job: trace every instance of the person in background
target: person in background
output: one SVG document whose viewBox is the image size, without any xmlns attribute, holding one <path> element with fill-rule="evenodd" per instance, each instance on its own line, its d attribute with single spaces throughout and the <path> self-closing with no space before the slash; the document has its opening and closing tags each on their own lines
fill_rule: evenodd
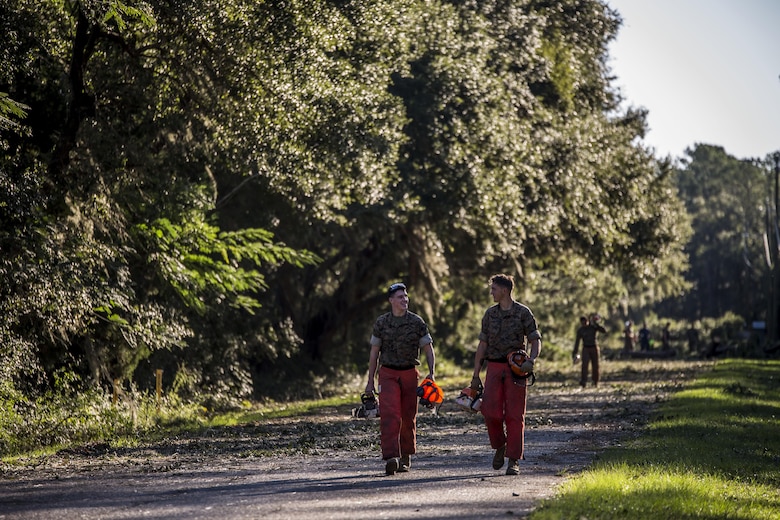
<svg viewBox="0 0 780 520">
<path fill-rule="evenodd" d="M 624 351 L 629 352 L 633 351 L 636 340 L 636 335 L 634 334 L 632 321 L 629 320 L 625 322 L 625 327 L 623 332 L 624 338 Z"/>
<path fill-rule="evenodd" d="M 409 297 L 404 283 L 394 283 L 387 290 L 391 311 L 378 317 L 374 325 L 370 342 L 368 381 L 365 388 L 365 394 L 374 394 L 378 365 L 378 390 L 381 394 L 380 409 L 380 445 L 387 475 L 409 471 L 411 467 L 411 456 L 416 453 L 416 423 L 418 408 L 417 390 L 419 373 L 417 369 L 421 350 L 425 353 L 428 369 L 428 377 L 435 382 L 435 356 L 432 339 L 427 326 L 422 318 L 409 310 Z"/>
<path fill-rule="evenodd" d="M 484 418 L 491 447 L 495 450 L 492 465 L 495 470 L 502 469 L 508 457 L 507 475 L 518 475 L 520 471 L 518 461 L 524 459 L 524 435 L 527 391 L 525 379 L 516 380 L 508 362 L 508 355 L 519 350 L 527 350 L 528 358 L 521 366 L 522 371 L 531 372 L 541 349 L 541 335 L 532 312 L 530 308 L 514 300 L 512 294 L 514 283 L 513 277 L 506 274 L 496 274 L 490 278 L 490 292 L 495 304 L 487 309 L 482 318 L 478 344 L 474 360 L 474 371 L 470 387 L 477 392 L 483 385 L 479 375 L 483 364 L 487 360 L 487 365 L 481 411 Z"/>
<path fill-rule="evenodd" d="M 599 333 L 606 333 L 606 330 L 599 324 L 600 318 L 598 314 L 594 314 L 591 320 L 584 316 L 580 317 L 580 325 L 576 332 L 576 337 L 572 356 L 575 360 L 578 353 L 580 341 L 583 344 L 582 351 L 580 386 L 585 389 L 588 377 L 589 365 L 592 365 L 592 377 L 593 383 L 597 388 L 600 378 L 600 369 L 599 362 L 600 352 L 597 337 Z"/>
<path fill-rule="evenodd" d="M 643 322 L 642 327 L 639 331 L 638 336 L 641 351 L 651 351 L 650 334 L 650 330 L 646 326 L 645 322 Z"/>
</svg>

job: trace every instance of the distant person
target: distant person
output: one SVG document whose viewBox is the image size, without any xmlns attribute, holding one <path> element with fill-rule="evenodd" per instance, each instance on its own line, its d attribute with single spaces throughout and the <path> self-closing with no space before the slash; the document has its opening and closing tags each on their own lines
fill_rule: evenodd
<svg viewBox="0 0 780 520">
<path fill-rule="evenodd" d="M 670 327 L 670 323 L 668 321 L 662 330 L 662 351 L 669 351 L 671 347 L 670 343 L 671 339 Z"/>
<path fill-rule="evenodd" d="M 409 299 L 406 286 L 402 283 L 394 283 L 386 291 L 392 310 L 378 317 L 374 325 L 371 338 L 368 377 L 365 393 L 371 395 L 375 392 L 374 383 L 378 365 L 382 365 L 378 372 L 379 387 L 381 391 L 380 412 L 380 445 L 387 475 L 409 471 L 411 467 L 411 456 L 416 453 L 416 421 L 418 409 L 418 370 L 420 350 L 425 353 L 430 379 L 434 381 L 435 359 L 432 338 L 424 321 L 420 316 L 409 311 Z"/>
<path fill-rule="evenodd" d="M 490 278 L 490 292 L 495 304 L 487 309 L 482 319 L 478 345 L 474 360 L 474 371 L 470 387 L 476 391 L 483 385 L 480 376 L 481 366 L 487 360 L 487 369 L 481 408 L 485 422 L 491 447 L 495 450 L 492 466 L 496 470 L 502 469 L 508 457 L 507 475 L 518 475 L 520 471 L 518 461 L 524 459 L 524 436 L 526 405 L 526 380 L 516 378 L 508 362 L 508 355 L 519 350 L 526 350 L 529 358 L 521 367 L 524 372 L 532 372 L 535 361 L 541 351 L 541 335 L 532 312 L 528 307 L 514 300 L 511 294 L 515 283 L 511 275 L 497 274 Z"/>
<path fill-rule="evenodd" d="M 623 333 L 624 343 L 624 351 L 629 352 L 633 351 L 636 341 L 636 336 L 633 330 L 633 324 L 631 320 L 626 321 Z"/>
<path fill-rule="evenodd" d="M 594 386 L 597 387 L 599 382 L 600 376 L 599 360 L 600 354 L 598 341 L 597 337 L 599 333 L 606 333 L 606 330 L 599 324 L 600 318 L 596 313 L 589 321 L 584 315 L 580 319 L 580 325 L 576 332 L 576 337 L 572 356 L 575 361 L 579 350 L 580 341 L 582 344 L 582 350 L 580 386 L 585 389 L 587 383 L 589 366 L 592 365 L 592 378 Z"/>
<path fill-rule="evenodd" d="M 640 351 L 650 351 L 651 347 L 650 338 L 651 340 L 650 331 L 643 321 L 642 327 L 638 333 L 638 339 L 640 346 Z"/>
<path fill-rule="evenodd" d="M 694 324 L 691 324 L 687 330 L 686 334 L 688 345 L 689 353 L 698 352 L 699 348 L 699 333 Z"/>
</svg>

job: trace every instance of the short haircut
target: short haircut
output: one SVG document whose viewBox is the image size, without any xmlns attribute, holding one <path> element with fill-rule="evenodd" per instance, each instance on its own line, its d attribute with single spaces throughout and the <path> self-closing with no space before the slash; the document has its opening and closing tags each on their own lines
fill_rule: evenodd
<svg viewBox="0 0 780 520">
<path fill-rule="evenodd" d="M 404 283 L 394 283 L 388 287 L 387 294 L 388 297 L 392 297 L 395 292 L 399 290 L 407 290 L 407 288 Z"/>
<path fill-rule="evenodd" d="M 494 274 L 490 279 L 490 285 L 495 284 L 507 288 L 511 292 L 514 286 L 514 280 L 511 275 L 503 274 Z"/>
</svg>

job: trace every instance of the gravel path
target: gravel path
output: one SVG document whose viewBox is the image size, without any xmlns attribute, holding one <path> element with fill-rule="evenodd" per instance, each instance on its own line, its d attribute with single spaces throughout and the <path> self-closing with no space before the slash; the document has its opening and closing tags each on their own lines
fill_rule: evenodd
<svg viewBox="0 0 780 520">
<path fill-rule="evenodd" d="M 644 361 L 609 363 L 601 387 L 579 391 L 571 374 L 541 378 L 529 391 L 526 437 L 526 460 L 521 462 L 521 475 L 512 477 L 491 468 L 492 455 L 481 416 L 469 414 L 447 400 L 436 416 L 423 409 L 418 421 L 418 455 L 414 457 L 412 471 L 386 477 L 378 448 L 378 421 L 350 418 L 347 409 L 327 409 L 316 415 L 279 419 L 238 427 L 212 429 L 189 436 L 128 448 L 96 445 L 61 451 L 54 455 L 0 465 L 0 519 L 108 519 L 175 518 L 240 520 L 247 519 L 467 519 L 526 517 L 542 499 L 552 496 L 560 482 L 585 468 L 600 451 L 641 430 L 652 407 L 703 365 L 683 361 L 665 362 L 661 371 Z"/>
</svg>

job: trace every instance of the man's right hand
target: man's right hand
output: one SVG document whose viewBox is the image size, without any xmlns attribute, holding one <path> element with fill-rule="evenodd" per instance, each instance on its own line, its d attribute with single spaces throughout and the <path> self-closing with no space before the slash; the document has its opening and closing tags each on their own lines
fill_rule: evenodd
<svg viewBox="0 0 780 520">
<path fill-rule="evenodd" d="M 471 381 L 470 386 L 470 388 L 476 392 L 478 392 L 482 390 L 483 389 L 483 385 L 481 380 L 479 376 L 474 376 Z"/>
</svg>

